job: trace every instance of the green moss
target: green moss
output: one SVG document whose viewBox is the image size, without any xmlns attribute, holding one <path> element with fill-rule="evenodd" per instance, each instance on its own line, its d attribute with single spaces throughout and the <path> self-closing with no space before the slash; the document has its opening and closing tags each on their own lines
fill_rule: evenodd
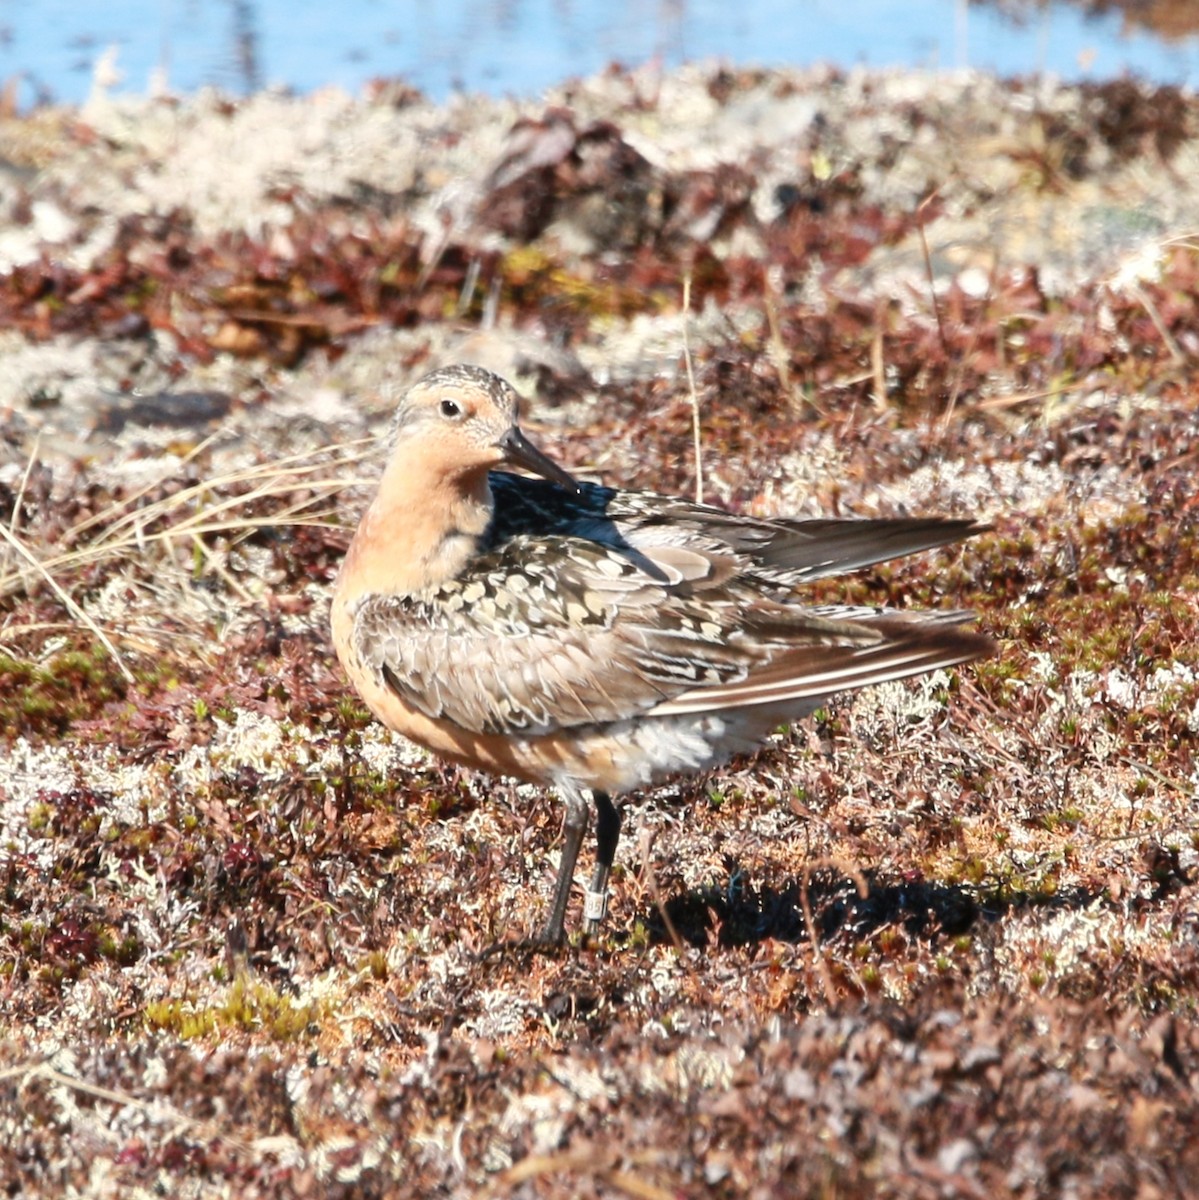
<svg viewBox="0 0 1199 1200">
<path fill-rule="evenodd" d="M 542 249 L 525 244 L 515 249 L 503 258 L 500 269 L 508 298 L 515 306 L 524 307 L 551 304 L 558 311 L 572 312 L 589 317 L 629 316 L 661 307 L 666 297 L 655 298 L 650 292 L 625 286 L 621 281 L 595 281 L 570 270 Z"/>
<path fill-rule="evenodd" d="M 33 663 L 0 653 L 0 726 L 11 732 L 65 732 L 75 721 L 98 714 L 104 705 L 125 695 L 127 683 L 103 647 L 66 648 L 44 662 Z"/>
<path fill-rule="evenodd" d="M 53 824 L 54 810 L 49 804 L 39 802 L 32 805 L 29 811 L 27 822 L 30 833 L 36 836 L 50 836 L 53 832 Z"/>
<path fill-rule="evenodd" d="M 216 1016 L 210 1011 L 197 1011 L 185 1001 L 166 1000 L 148 1003 L 143 1011 L 143 1020 L 149 1029 L 169 1032 L 185 1040 L 209 1036 L 217 1030 Z"/>
<path fill-rule="evenodd" d="M 357 730 L 367 727 L 374 719 L 369 710 L 355 698 L 343 697 L 336 702 L 335 710 L 343 725 L 350 729 Z"/>
<path fill-rule="evenodd" d="M 185 1040 L 236 1031 L 264 1032 L 275 1041 L 290 1042 L 300 1038 L 325 1015 L 321 1005 L 299 1003 L 296 998 L 277 990 L 270 983 L 241 974 L 230 984 L 222 1001 L 203 1007 L 186 1000 L 163 1000 L 146 1004 L 142 1018 L 149 1028 L 171 1033 Z"/>
<path fill-rule="evenodd" d="M 121 966 L 127 966 L 133 964 L 140 957 L 141 949 L 140 944 L 135 937 L 130 936 L 122 938 L 107 931 L 99 937 L 97 947 L 100 956 Z"/>
<path fill-rule="evenodd" d="M 389 976 L 389 970 L 386 952 L 377 950 L 369 953 L 360 965 L 359 969 L 372 978 L 381 982 L 386 981 Z"/>
<path fill-rule="evenodd" d="M 159 833 L 154 827 L 142 827 L 125 830 L 122 836 L 123 844 L 139 856 L 143 857 L 152 850 L 159 840 Z"/>
<path fill-rule="evenodd" d="M 636 920 L 627 941 L 627 945 L 630 950 L 643 950 L 648 949 L 651 940 L 648 928 L 641 920 Z"/>
<path fill-rule="evenodd" d="M 969 855 L 965 860 L 962 866 L 962 878 L 971 883 L 978 885 L 987 877 L 988 869 L 987 862 L 975 855 Z"/>
<path fill-rule="evenodd" d="M 877 941 L 880 950 L 885 954 L 892 955 L 903 948 L 905 940 L 898 930 L 888 928 L 883 930 L 878 934 Z"/>
<path fill-rule="evenodd" d="M 1042 814 L 1039 821 L 1042 827 L 1048 831 L 1052 831 L 1064 828 L 1075 829 L 1083 818 L 1082 810 L 1074 806 L 1066 806 L 1059 810 Z"/>
</svg>

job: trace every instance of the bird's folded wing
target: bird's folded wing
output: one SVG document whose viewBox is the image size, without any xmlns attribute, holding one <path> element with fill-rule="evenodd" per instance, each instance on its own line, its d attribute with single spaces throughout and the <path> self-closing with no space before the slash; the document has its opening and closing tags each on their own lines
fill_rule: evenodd
<svg viewBox="0 0 1199 1200">
<path fill-rule="evenodd" d="M 732 584 L 694 591 L 688 582 L 700 568 L 694 561 L 644 562 L 612 548 L 576 538 L 517 538 L 474 561 L 469 574 L 419 596 L 370 595 L 359 603 L 355 617 L 356 652 L 382 683 L 417 710 L 475 732 L 536 735 L 574 726 L 623 720 L 645 713 L 697 712 L 821 695 L 978 656 L 987 640 L 944 621 L 923 622 L 896 617 L 868 619 L 866 610 L 810 610 L 778 603 Z"/>
<path fill-rule="evenodd" d="M 491 477 L 498 504 L 493 533 L 496 544 L 525 532 L 567 534 L 630 550 L 669 546 L 718 550 L 737 560 L 737 567 L 792 585 L 943 546 L 983 532 L 989 526 L 971 519 L 931 517 L 802 519 L 790 518 L 756 518 L 681 499 L 637 490 L 619 491 L 591 483 L 581 483 L 578 493 L 569 493 L 549 482 L 497 471 Z"/>
</svg>

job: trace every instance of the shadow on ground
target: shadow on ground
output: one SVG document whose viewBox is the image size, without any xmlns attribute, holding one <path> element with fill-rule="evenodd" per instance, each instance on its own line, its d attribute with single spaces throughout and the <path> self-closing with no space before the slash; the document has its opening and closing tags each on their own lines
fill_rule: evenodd
<svg viewBox="0 0 1199 1200">
<path fill-rule="evenodd" d="M 661 908 L 650 909 L 642 918 L 654 942 L 671 942 L 671 926 L 681 940 L 694 946 L 716 944 L 722 947 L 744 946 L 769 940 L 796 942 L 810 939 L 804 917 L 804 889 L 819 942 L 845 937 L 862 940 L 889 928 L 900 929 L 911 938 L 959 937 L 972 931 L 979 922 L 993 923 L 1011 911 L 1032 907 L 1080 910 L 1091 905 L 1101 893 L 1084 887 L 1047 891 L 981 884 L 948 884 L 930 881 L 882 881 L 871 871 L 856 877 L 828 867 L 813 873 L 807 881 L 798 878 L 781 887 L 748 885 L 740 865 L 732 864 L 726 887 L 698 890 L 670 897 Z"/>
</svg>

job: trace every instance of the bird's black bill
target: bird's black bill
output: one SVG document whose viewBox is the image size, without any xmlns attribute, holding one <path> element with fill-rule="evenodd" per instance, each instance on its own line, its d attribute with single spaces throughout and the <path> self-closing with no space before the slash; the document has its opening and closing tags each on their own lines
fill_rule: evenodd
<svg viewBox="0 0 1199 1200">
<path fill-rule="evenodd" d="M 509 461 L 561 486 L 574 493 L 582 491 L 579 483 L 567 472 L 535 447 L 517 427 L 513 426 L 498 443 Z"/>
</svg>

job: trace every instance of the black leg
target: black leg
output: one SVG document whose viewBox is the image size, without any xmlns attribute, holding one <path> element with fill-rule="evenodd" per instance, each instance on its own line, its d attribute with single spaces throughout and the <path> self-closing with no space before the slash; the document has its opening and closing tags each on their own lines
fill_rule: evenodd
<svg viewBox="0 0 1199 1200">
<path fill-rule="evenodd" d="M 549 915 L 545 925 L 534 941 L 547 947 L 561 945 L 564 940 L 564 927 L 566 910 L 578 855 L 590 816 L 589 805 L 583 793 L 574 789 L 559 788 L 567 806 L 564 822 L 564 838 L 560 865 Z"/>
<path fill-rule="evenodd" d="M 621 824 L 621 815 L 608 794 L 598 790 L 592 793 L 597 813 L 597 860 L 585 906 L 585 932 L 589 935 L 597 934 L 607 910 L 608 880 L 619 839 Z"/>
</svg>

